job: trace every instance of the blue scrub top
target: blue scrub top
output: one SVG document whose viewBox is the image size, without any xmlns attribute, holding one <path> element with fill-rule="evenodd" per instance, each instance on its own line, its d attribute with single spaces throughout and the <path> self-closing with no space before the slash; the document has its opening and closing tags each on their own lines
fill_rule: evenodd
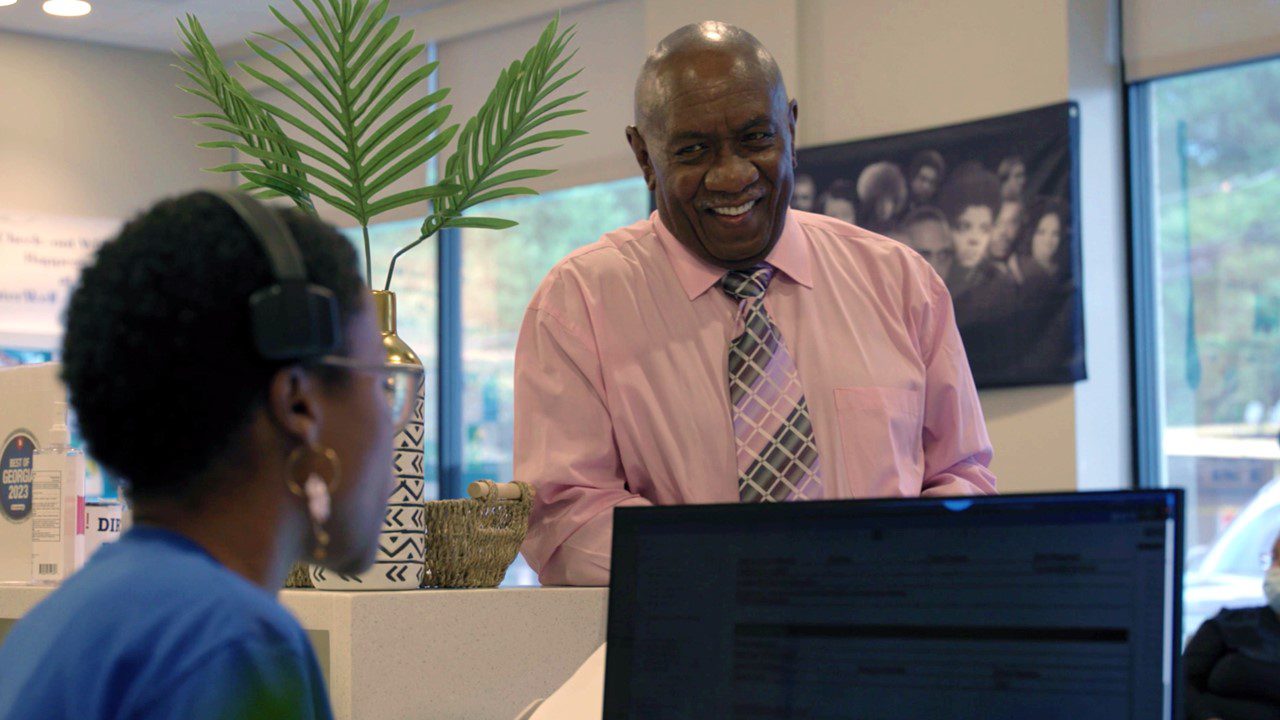
<svg viewBox="0 0 1280 720">
<path fill-rule="evenodd" d="M 288 720 L 329 720 L 332 715 L 315 654 L 302 627 L 269 593 L 226 568 L 196 544 L 176 533 L 141 525 L 128 531 L 118 542 L 100 547 L 90 562 L 16 624 L 0 648 L 0 720 L 145 719 L 282 718 Z"/>
</svg>

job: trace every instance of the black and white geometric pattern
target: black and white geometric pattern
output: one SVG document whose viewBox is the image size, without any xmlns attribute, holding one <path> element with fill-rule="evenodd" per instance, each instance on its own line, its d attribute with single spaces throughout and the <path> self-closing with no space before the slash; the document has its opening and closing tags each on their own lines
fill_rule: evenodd
<svg viewBox="0 0 1280 720">
<path fill-rule="evenodd" d="M 728 357 L 729 389 L 737 453 L 741 502 L 765 502 L 821 498 L 820 462 L 803 388 L 794 362 L 779 331 L 765 308 L 764 297 L 773 275 L 772 266 L 762 265 L 747 271 L 729 271 L 721 281 L 722 291 L 739 302 L 739 318 L 744 330 L 730 342 Z"/>
<path fill-rule="evenodd" d="M 817 473 L 819 457 L 806 407 L 796 407 L 790 416 L 786 419 L 760 456 L 754 458 L 752 465 L 739 477 L 741 502 L 764 502 L 821 497 L 821 482 Z"/>
<path fill-rule="evenodd" d="M 377 555 L 373 567 L 357 576 L 348 576 L 325 570 L 317 565 L 312 567 L 313 582 L 317 588 L 335 590 L 371 590 L 418 589 L 423 579 L 425 512 L 423 505 L 424 481 L 424 428 L 423 424 L 424 392 L 423 383 L 419 382 L 412 417 L 403 430 L 397 434 L 393 447 L 393 467 L 396 483 L 389 498 L 379 539 Z"/>
</svg>

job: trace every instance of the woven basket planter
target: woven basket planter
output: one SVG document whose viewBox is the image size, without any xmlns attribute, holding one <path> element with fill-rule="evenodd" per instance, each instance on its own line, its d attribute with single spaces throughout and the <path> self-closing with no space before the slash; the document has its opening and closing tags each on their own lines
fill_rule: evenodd
<svg viewBox="0 0 1280 720">
<path fill-rule="evenodd" d="M 304 588 L 315 588 L 310 578 L 309 567 L 307 563 L 296 563 L 291 569 L 286 579 L 285 588 L 303 589 Z"/>
<path fill-rule="evenodd" d="M 478 484 L 481 497 L 475 498 L 426 502 L 424 576 L 423 587 L 440 588 L 491 588 L 499 585 L 525 539 L 534 491 L 527 483 L 512 483 L 506 486 L 481 480 Z"/>
</svg>

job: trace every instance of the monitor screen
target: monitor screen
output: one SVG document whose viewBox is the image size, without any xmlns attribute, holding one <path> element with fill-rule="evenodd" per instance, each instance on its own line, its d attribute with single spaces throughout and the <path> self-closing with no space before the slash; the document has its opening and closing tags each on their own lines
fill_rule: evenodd
<svg viewBox="0 0 1280 720">
<path fill-rule="evenodd" d="M 604 716 L 611 718 L 887 718 L 1086 718 L 1090 720 L 1168 718 L 1173 715 L 1180 617 L 1181 497 L 1179 490 L 956 498 L 637 508 L 616 510 L 609 617 Z"/>
</svg>

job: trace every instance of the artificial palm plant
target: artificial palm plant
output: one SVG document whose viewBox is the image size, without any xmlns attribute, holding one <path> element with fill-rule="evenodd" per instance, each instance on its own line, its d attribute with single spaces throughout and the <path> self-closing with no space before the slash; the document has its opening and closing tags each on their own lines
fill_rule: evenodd
<svg viewBox="0 0 1280 720">
<path fill-rule="evenodd" d="M 351 217 L 363 230 L 366 278 L 373 287 L 369 225 L 379 214 L 422 202 L 425 216 L 417 238 L 398 249 L 390 260 L 383 289 L 373 293 L 387 363 L 421 365 L 415 353 L 396 335 L 394 294 L 389 291 L 397 259 L 445 227 L 507 228 L 516 223 L 504 219 L 463 215 L 466 210 L 489 200 L 536 193 L 518 183 L 553 172 L 545 169 L 513 168 L 513 164 L 556 148 L 555 141 L 582 134 L 581 130 L 545 128 L 548 123 L 583 111 L 571 106 L 583 93 L 567 94 L 561 90 L 578 72 L 567 72 L 572 28 L 561 31 L 553 19 L 530 50 L 503 70 L 479 111 L 462 125 L 446 125 L 452 106 L 442 104 L 449 90 L 429 91 L 426 83 L 438 64 L 420 62 L 425 45 L 412 43 L 413 31 L 401 31 L 399 18 L 387 17 L 388 0 L 292 0 L 306 23 L 294 23 L 272 6 L 270 10 L 284 30 L 276 35 L 260 33 L 245 43 L 262 62 L 262 68 L 240 62 L 242 71 L 287 99 L 286 107 L 256 98 L 230 73 L 194 15 L 178 22 L 186 52 L 181 68 L 193 85 L 182 88 L 215 106 L 210 111 L 183 116 L 231 136 L 201 146 L 236 150 L 240 159 L 211 170 L 240 173 L 243 189 L 265 196 L 288 197 L 302 210 L 314 214 L 320 201 Z M 398 485 L 390 497 L 375 567 L 357 577 L 339 576 L 314 566 L 310 575 L 318 587 L 334 589 L 416 589 L 424 576 L 422 538 L 424 513 L 412 507 L 423 500 L 421 401 L 413 419 L 397 439 L 394 460 Z M 423 166 L 457 140 L 436 184 L 427 184 Z M 422 182 L 404 191 L 402 180 L 418 172 Z"/>
<path fill-rule="evenodd" d="M 290 100 L 290 109 L 255 98 L 228 70 L 194 15 L 178 23 L 186 51 L 181 69 L 194 84 L 182 89 L 208 101 L 216 110 L 182 116 L 233 137 L 200 145 L 237 151 L 242 159 L 210 170 L 240 173 L 243 188 L 263 196 L 289 197 L 300 209 L 315 214 L 317 199 L 351 217 L 363 230 L 367 281 L 373 285 L 368 225 L 378 214 L 422 202 L 426 214 L 417 239 L 398 249 L 389 262 L 383 289 L 389 291 L 397 259 L 445 227 L 502 229 L 516 225 L 511 220 L 463 215 L 464 211 L 488 200 L 537 192 L 518 183 L 554 172 L 546 169 L 510 169 L 512 164 L 559 147 L 553 142 L 584 133 L 580 130 L 542 128 L 549 122 L 584 111 L 570 105 L 584 93 L 564 94 L 561 88 L 579 73 L 564 71 L 574 53 L 567 51 L 574 29 L 559 30 L 557 18 L 549 23 L 529 52 L 503 69 L 482 107 L 464 124 L 445 125 L 453 108 L 441 104 L 450 90 L 426 91 L 426 82 L 439 63 L 414 64 L 426 45 L 413 43 L 413 30 L 399 31 L 400 18 L 387 16 L 389 0 L 292 0 L 306 20 L 304 28 L 273 7 L 269 8 L 284 30 L 278 34 L 257 33 L 245 43 L 274 73 L 240 62 L 242 71 Z M 427 184 L 422 167 L 457 138 L 456 146 L 436 184 Z M 423 186 L 389 193 L 391 185 L 415 172 L 423 175 Z"/>
</svg>

